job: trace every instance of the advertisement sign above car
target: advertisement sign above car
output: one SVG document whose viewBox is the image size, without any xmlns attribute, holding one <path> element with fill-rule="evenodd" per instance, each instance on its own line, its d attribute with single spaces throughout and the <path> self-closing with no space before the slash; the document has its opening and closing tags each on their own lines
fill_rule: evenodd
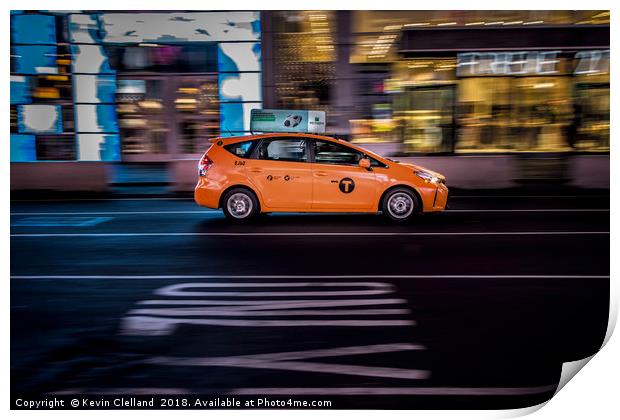
<svg viewBox="0 0 620 420">
<path fill-rule="evenodd" d="M 307 133 L 325 133 L 326 117 L 324 111 L 299 110 L 281 110 L 251 109 L 250 131 L 255 132 L 284 132 Z"/>
</svg>

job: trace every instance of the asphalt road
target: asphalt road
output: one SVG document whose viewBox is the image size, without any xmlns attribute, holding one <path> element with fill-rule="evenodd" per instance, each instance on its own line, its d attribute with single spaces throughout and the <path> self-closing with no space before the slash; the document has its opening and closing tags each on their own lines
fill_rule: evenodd
<svg viewBox="0 0 620 420">
<path fill-rule="evenodd" d="M 514 408 L 537 404 L 554 395 L 563 362 L 588 357 L 600 347 L 606 330 L 609 298 L 609 195 L 561 195 L 538 193 L 533 195 L 453 195 L 448 212 L 423 216 L 409 225 L 394 225 L 378 215 L 266 215 L 249 225 L 230 225 L 220 212 L 204 210 L 185 199 L 136 199 L 13 201 L 11 207 L 11 382 L 13 394 L 120 395 L 252 395 L 332 400 L 334 408 Z"/>
</svg>

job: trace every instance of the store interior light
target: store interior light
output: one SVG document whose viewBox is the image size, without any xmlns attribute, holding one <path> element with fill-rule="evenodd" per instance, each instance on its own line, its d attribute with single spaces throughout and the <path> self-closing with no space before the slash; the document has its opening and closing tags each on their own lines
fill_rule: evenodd
<svg viewBox="0 0 620 420">
<path fill-rule="evenodd" d="M 150 100 L 146 100 L 138 102 L 138 104 L 141 108 L 148 109 L 160 109 L 162 108 L 162 104 L 158 101 Z"/>
<path fill-rule="evenodd" d="M 424 22 L 422 23 L 412 23 L 404 25 L 406 27 L 412 27 L 423 26 L 427 26 L 431 24 L 428 22 Z"/>
<path fill-rule="evenodd" d="M 593 16 L 592 15 L 592 19 L 595 19 L 604 17 L 608 17 L 610 16 L 610 12 L 609 11 L 605 11 L 600 13 L 599 13 Z"/>
<path fill-rule="evenodd" d="M 486 26 L 493 25 L 499 25 L 504 24 L 504 21 L 498 21 L 494 22 L 489 22 L 485 23 Z"/>
<path fill-rule="evenodd" d="M 516 25 L 521 24 L 524 22 L 522 21 L 513 21 L 511 22 L 507 22 L 503 24 L 505 25 Z"/>
<path fill-rule="evenodd" d="M 487 22 L 483 21 L 480 21 L 478 22 L 474 22 L 466 23 L 465 26 L 483 25 Z"/>
<path fill-rule="evenodd" d="M 547 83 L 540 83 L 532 85 L 533 88 L 536 89 L 551 88 L 555 86 L 555 83 L 549 82 L 545 82 Z"/>
<path fill-rule="evenodd" d="M 528 25 L 541 24 L 545 22 L 542 20 L 537 20 L 539 21 L 534 21 L 524 22 L 523 25 Z"/>
<path fill-rule="evenodd" d="M 438 26 L 450 26 L 457 25 L 457 22 L 447 22 L 445 23 L 440 23 L 436 25 Z"/>
<path fill-rule="evenodd" d="M 181 87 L 177 89 L 177 92 L 182 93 L 192 94 L 196 94 L 200 92 L 201 91 L 197 88 L 189 87 Z"/>
</svg>

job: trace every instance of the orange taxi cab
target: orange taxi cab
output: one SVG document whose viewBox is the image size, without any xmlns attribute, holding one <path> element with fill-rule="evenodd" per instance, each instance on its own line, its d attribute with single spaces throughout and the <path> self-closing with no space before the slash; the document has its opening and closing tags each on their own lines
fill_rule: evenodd
<svg viewBox="0 0 620 420">
<path fill-rule="evenodd" d="M 195 202 L 201 206 L 214 209 L 221 209 L 228 218 L 235 221 L 245 221 L 260 213 L 285 212 L 349 212 L 372 213 L 381 212 L 392 220 L 399 222 L 409 220 L 417 214 L 427 212 L 437 212 L 445 210 L 448 194 L 444 176 L 436 172 L 413 164 L 401 163 L 385 158 L 363 148 L 345 141 L 321 135 L 301 133 L 270 133 L 213 139 L 210 146 L 199 162 L 199 178 L 195 190 Z"/>
</svg>

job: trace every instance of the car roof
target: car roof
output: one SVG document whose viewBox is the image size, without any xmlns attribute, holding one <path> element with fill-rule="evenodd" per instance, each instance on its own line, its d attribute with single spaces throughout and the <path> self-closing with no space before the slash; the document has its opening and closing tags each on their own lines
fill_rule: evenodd
<svg viewBox="0 0 620 420">
<path fill-rule="evenodd" d="M 210 141 L 214 143 L 221 141 L 223 145 L 230 144 L 245 141 L 255 140 L 263 138 L 284 137 L 300 137 L 322 139 L 326 140 L 339 142 L 346 143 L 345 141 L 332 137 L 306 133 L 302 133 L 292 132 L 288 133 L 284 132 L 278 132 L 276 133 L 266 133 L 245 135 L 241 136 L 221 137 L 211 139 Z"/>
<path fill-rule="evenodd" d="M 311 138 L 330 141 L 342 144 L 351 147 L 376 159 L 386 161 L 386 158 L 371 151 L 365 149 L 355 144 L 337 138 L 314 134 L 306 133 L 299 133 L 293 132 L 289 133 L 278 132 L 276 133 L 271 133 L 253 134 L 241 136 L 221 137 L 210 139 L 211 143 L 217 143 L 221 142 L 221 145 L 226 145 L 246 141 L 257 140 L 263 138 L 286 137 L 298 137 Z"/>
</svg>

